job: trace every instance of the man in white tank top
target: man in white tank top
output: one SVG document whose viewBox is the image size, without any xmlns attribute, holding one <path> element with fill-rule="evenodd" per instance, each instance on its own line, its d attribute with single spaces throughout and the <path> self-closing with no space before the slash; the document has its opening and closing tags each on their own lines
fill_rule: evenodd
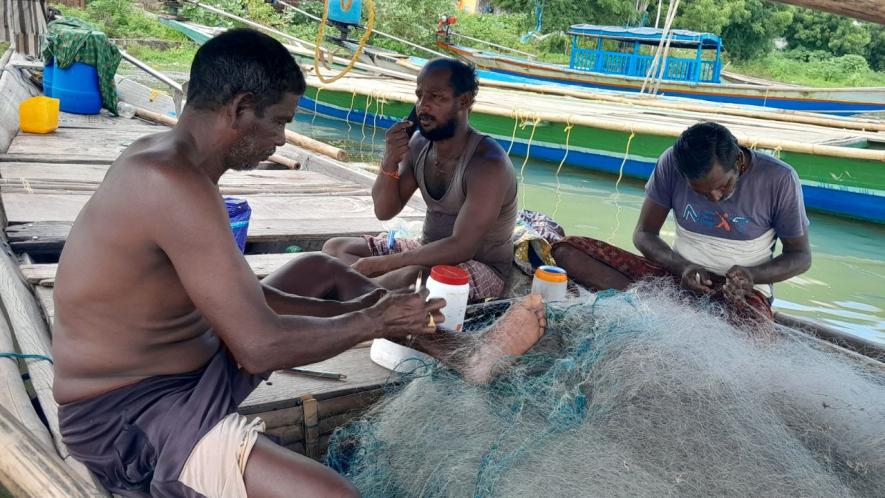
<svg viewBox="0 0 885 498">
<path fill-rule="evenodd" d="M 743 315 L 771 317 L 772 284 L 806 272 L 811 263 L 807 219 L 798 175 L 789 165 L 771 156 L 741 147 L 726 128 L 716 123 L 708 122 L 694 125 L 681 134 L 675 145 L 661 156 L 646 186 L 646 196 L 634 234 L 633 242 L 645 259 L 593 239 L 568 237 L 554 249 L 554 256 L 573 276 L 589 286 L 599 288 L 623 288 L 641 277 L 671 275 L 684 287 L 699 294 L 716 297 L 739 309 Z M 676 236 L 672 248 L 661 239 L 659 231 L 671 210 L 676 220 Z M 775 244 L 779 238 L 783 248 L 781 254 L 775 257 Z"/>
<path fill-rule="evenodd" d="M 513 260 L 512 238 L 517 213 L 516 180 L 512 165 L 505 151 L 491 138 L 478 133 L 468 125 L 468 116 L 478 90 L 474 68 L 454 59 L 440 58 L 428 62 L 418 76 L 416 94 L 418 98 L 412 120 L 397 123 L 387 132 L 385 155 L 372 191 L 376 217 L 387 221 L 399 214 L 416 191 L 420 191 L 427 208 L 422 238 L 410 239 L 370 235 L 359 238 L 338 238 L 328 241 L 322 249 L 389 289 L 400 289 L 414 283 L 419 273 L 428 274 L 430 267 L 437 265 L 458 265 L 470 275 L 470 301 L 501 297 L 506 293 Z M 408 132 L 411 125 L 417 125 L 417 132 Z"/>
</svg>

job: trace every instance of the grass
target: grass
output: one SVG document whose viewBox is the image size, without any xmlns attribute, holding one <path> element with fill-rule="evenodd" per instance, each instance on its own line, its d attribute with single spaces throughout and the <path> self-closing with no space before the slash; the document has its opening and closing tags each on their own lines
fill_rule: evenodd
<svg viewBox="0 0 885 498">
<path fill-rule="evenodd" d="M 739 63 L 732 64 L 730 69 L 738 73 L 777 81 L 813 87 L 852 87 L 885 86 L 885 72 L 871 71 L 859 56 L 849 56 L 821 58 L 817 60 L 802 60 L 789 57 L 787 53 L 774 52 L 761 59 Z"/>
<path fill-rule="evenodd" d="M 4 53 L 10 46 L 10 43 L 6 42 L 0 42 L 0 54 Z"/>
<path fill-rule="evenodd" d="M 170 49 L 159 49 L 153 48 L 143 45 L 130 45 L 127 50 L 131 55 L 149 64 L 153 67 L 161 71 L 189 72 L 191 63 L 198 48 L 196 44 L 191 41 Z"/>
</svg>

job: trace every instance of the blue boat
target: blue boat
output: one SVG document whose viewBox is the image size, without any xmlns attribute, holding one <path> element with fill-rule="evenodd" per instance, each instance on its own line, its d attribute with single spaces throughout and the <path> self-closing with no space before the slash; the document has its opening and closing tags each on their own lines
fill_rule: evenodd
<svg viewBox="0 0 885 498">
<path fill-rule="evenodd" d="M 655 51 L 662 40 L 670 39 L 670 50 L 675 49 L 681 53 L 663 60 L 663 71 L 653 71 L 661 79 L 658 93 L 664 95 L 763 107 L 846 115 L 868 112 L 885 111 L 885 87 L 845 88 L 816 88 L 782 85 L 764 85 L 723 83 L 721 79 L 723 43 L 720 37 L 715 34 L 672 29 L 666 37 L 660 28 L 629 28 L 584 24 L 572 25 L 568 33 L 573 40 L 569 66 L 543 63 L 451 43 L 451 25 L 447 24 L 438 32 L 437 45 L 484 70 L 498 74 L 519 77 L 541 84 L 555 83 L 623 91 L 638 92 L 649 85 L 646 75 L 652 66 Z M 684 56 L 687 51 L 692 57 Z"/>
</svg>

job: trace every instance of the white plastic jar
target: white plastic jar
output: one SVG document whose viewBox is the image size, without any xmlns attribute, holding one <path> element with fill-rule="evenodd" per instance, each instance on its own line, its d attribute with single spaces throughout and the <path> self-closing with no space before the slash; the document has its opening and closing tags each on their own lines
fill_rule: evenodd
<svg viewBox="0 0 885 498">
<path fill-rule="evenodd" d="M 559 267 L 549 265 L 545 265 L 537 268 L 534 275 L 532 286 L 532 293 L 540 294 L 547 302 L 565 299 L 567 291 L 567 283 L 568 279 L 567 272 L 563 269 Z"/>
<path fill-rule="evenodd" d="M 469 291 L 469 276 L 466 271 L 456 266 L 439 265 L 433 267 L 426 286 L 430 293 L 428 298 L 443 298 L 446 302 L 446 306 L 442 308 L 441 312 L 446 319 L 439 327 L 456 332 L 462 332 L 467 307 Z"/>
</svg>

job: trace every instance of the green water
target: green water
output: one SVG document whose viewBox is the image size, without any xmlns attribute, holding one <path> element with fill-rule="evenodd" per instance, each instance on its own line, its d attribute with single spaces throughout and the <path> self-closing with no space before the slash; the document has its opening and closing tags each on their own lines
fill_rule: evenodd
<svg viewBox="0 0 885 498">
<path fill-rule="evenodd" d="M 810 235 L 813 253 L 813 266 L 807 273 L 775 286 L 775 308 L 797 316 L 810 318 L 842 330 L 885 344 L 885 226 L 857 222 L 815 213 L 808 213 L 811 220 Z M 570 235 L 587 235 L 638 252 L 632 245 L 632 232 L 644 197 L 643 182 L 624 178 L 616 189 L 616 176 L 565 167 L 560 171 L 558 188 L 556 177 L 557 164 L 529 159 L 525 164 L 520 207 L 552 214 Z M 384 130 L 358 126 L 306 114 L 299 114 L 292 128 L 300 133 L 331 143 L 347 150 L 352 161 L 377 163 L 383 148 Z M 674 226 L 672 216 L 661 232 L 665 240 L 672 241 Z M 524 157 L 513 156 L 512 161 L 517 170 L 522 170 Z"/>
</svg>

